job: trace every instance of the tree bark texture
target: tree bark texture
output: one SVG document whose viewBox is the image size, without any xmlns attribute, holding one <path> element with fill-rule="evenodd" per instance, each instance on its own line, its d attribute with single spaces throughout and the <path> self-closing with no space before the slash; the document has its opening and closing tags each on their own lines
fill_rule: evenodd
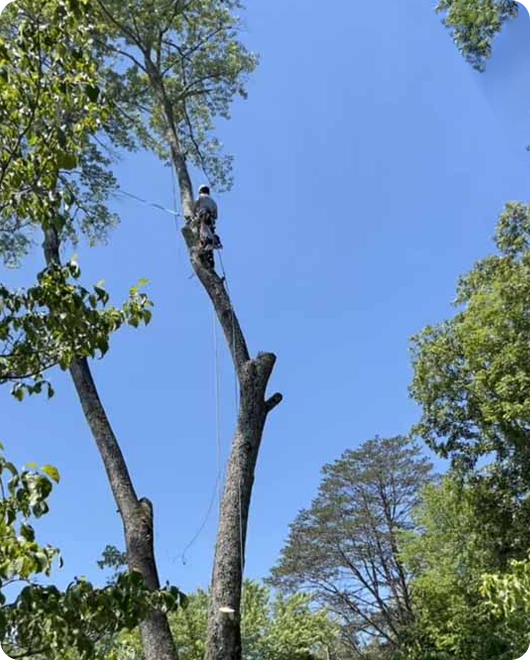
<svg viewBox="0 0 530 660">
<path fill-rule="evenodd" d="M 266 400 L 266 390 L 276 359 L 272 353 L 259 353 L 255 359 L 250 357 L 246 341 L 223 279 L 202 262 L 199 245 L 199 226 L 194 214 L 194 199 L 192 183 L 185 156 L 182 152 L 173 108 L 165 92 L 163 77 L 150 59 L 145 57 L 145 67 L 164 114 L 169 151 L 179 185 L 182 208 L 186 226 L 182 230 L 194 271 L 211 300 L 231 354 L 240 389 L 240 408 L 230 456 L 221 507 L 213 569 L 205 660 L 241 660 L 241 596 L 247 527 L 256 464 L 267 414 L 283 399 L 279 393 Z"/>
<path fill-rule="evenodd" d="M 84 413 L 102 459 L 116 504 L 123 523 L 127 557 L 129 569 L 141 573 L 146 586 L 153 591 L 160 587 L 154 551 L 154 526 L 152 506 L 148 501 L 138 499 L 122 452 L 98 393 L 88 362 L 85 358 L 77 358 L 71 364 L 70 373 Z M 170 631 L 167 615 L 153 610 L 143 622 L 140 627 L 143 649 L 146 660 L 178 660 L 178 654 Z M 59 239 L 54 229 L 45 230 L 44 251 L 47 264 L 60 263 L 59 248 Z"/>
<path fill-rule="evenodd" d="M 185 158 L 181 152 L 172 109 L 167 100 L 160 77 L 152 73 L 151 82 L 158 91 L 158 96 L 165 115 L 169 150 L 180 187 L 181 203 L 186 223 L 182 231 L 194 271 L 211 300 L 231 354 L 240 389 L 239 413 L 229 461 L 221 507 L 213 569 L 205 660 L 241 660 L 241 595 L 248 519 L 256 464 L 268 413 L 281 402 L 282 396 L 278 393 L 266 400 L 266 390 L 276 359 L 272 353 L 260 353 L 254 358 L 250 357 L 246 341 L 223 278 L 203 263 L 199 246 L 199 225 L 193 213 L 193 190 Z"/>
</svg>

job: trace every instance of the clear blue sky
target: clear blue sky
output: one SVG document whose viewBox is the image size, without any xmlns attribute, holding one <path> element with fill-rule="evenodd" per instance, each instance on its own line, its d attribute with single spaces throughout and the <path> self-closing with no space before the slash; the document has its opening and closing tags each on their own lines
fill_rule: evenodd
<svg viewBox="0 0 530 660">
<path fill-rule="evenodd" d="M 221 136 L 236 158 L 234 190 L 220 198 L 220 230 L 231 292 L 252 351 L 271 350 L 279 356 L 272 387 L 283 392 L 286 400 L 269 418 L 257 473 L 249 533 L 246 575 L 260 578 L 273 566 L 294 516 L 315 497 L 321 466 L 375 435 L 405 434 L 418 415 L 406 392 L 411 378 L 407 339 L 421 328 L 450 314 L 456 278 L 490 250 L 496 218 L 506 200 L 530 198 L 530 159 L 524 148 L 530 141 L 530 19 L 525 13 L 502 34 L 488 72 L 480 77 L 465 64 L 428 2 L 384 0 L 377 5 L 334 0 L 324 10 L 309 11 L 304 0 L 249 2 L 247 44 L 263 58 L 252 80 L 249 101 L 236 104 L 231 122 L 220 127 Z M 150 278 L 149 293 L 157 306 L 149 329 L 122 331 L 113 339 L 108 357 L 93 366 L 101 394 L 128 461 L 139 495 L 151 497 L 155 506 L 160 575 L 187 590 L 209 584 L 216 520 L 215 510 L 183 566 L 180 555 L 201 524 L 214 488 L 216 472 L 214 361 L 211 308 L 197 281 L 186 279 L 191 272 L 172 217 L 128 200 L 114 203 L 123 221 L 107 247 L 78 250 L 86 284 L 104 278 L 117 303 L 140 277 Z M 121 528 L 99 458 L 68 377 L 54 373 L 57 395 L 50 403 L 38 398 L 19 404 L 10 398 L 7 387 L 0 392 L 1 439 L 16 462 L 55 463 L 64 477 L 53 498 L 52 514 L 40 525 L 41 539 L 62 548 L 66 564 L 55 578 L 63 585 L 76 574 L 101 579 L 94 563 L 107 542 L 121 545 Z M 166 205 L 172 205 L 170 172 L 148 155 L 126 156 L 117 169 L 123 189 Z M 226 455 L 234 422 L 234 378 L 223 346 L 220 365 L 222 440 Z M 20 274 L 8 274 L 9 282 L 30 277 L 43 263 L 37 250 Z"/>
</svg>

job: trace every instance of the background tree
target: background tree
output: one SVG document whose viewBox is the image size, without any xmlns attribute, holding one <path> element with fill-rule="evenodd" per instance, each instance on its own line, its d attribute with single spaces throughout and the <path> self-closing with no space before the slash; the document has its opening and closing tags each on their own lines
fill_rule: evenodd
<svg viewBox="0 0 530 660">
<path fill-rule="evenodd" d="M 518 15 L 518 3 L 513 0 L 438 0 L 435 10 L 443 15 L 443 23 L 448 29 L 455 43 L 467 61 L 477 70 L 483 71 L 492 53 L 492 45 L 495 38 L 502 29 L 505 23 Z"/>
<path fill-rule="evenodd" d="M 323 468 L 324 477 L 317 496 L 308 510 L 301 511 L 292 525 L 288 541 L 272 574 L 271 583 L 289 592 L 304 589 L 340 619 L 343 637 L 356 657 L 392 657 L 403 645 L 404 633 L 414 620 L 408 573 L 401 559 L 401 532 L 412 528 L 411 512 L 418 503 L 421 488 L 431 480 L 431 464 L 422 456 L 418 447 L 402 436 L 388 439 L 377 438 L 363 444 L 359 449 L 349 450 L 336 462 Z"/>
<path fill-rule="evenodd" d="M 508 659 L 522 654 L 528 638 L 521 607 L 530 538 L 528 534 L 530 509 L 528 467 L 530 354 L 528 350 L 530 290 L 529 285 L 530 252 L 529 245 L 530 209 L 522 203 L 509 203 L 500 218 L 495 237 L 497 253 L 479 261 L 468 274 L 460 279 L 455 305 L 461 309 L 452 319 L 426 329 L 412 340 L 414 377 L 410 393 L 422 407 L 422 417 L 414 430 L 439 454 L 452 460 L 458 479 L 428 493 L 424 507 L 419 512 L 423 531 L 406 551 L 416 567 L 413 595 L 419 600 L 422 616 L 429 619 L 423 629 L 431 629 L 429 645 L 440 652 L 442 646 L 456 657 L 500 657 Z M 432 555 L 429 560 L 429 546 L 432 541 Z"/>
<path fill-rule="evenodd" d="M 505 558 L 498 552 L 499 538 L 503 530 L 496 527 L 496 518 L 487 520 L 482 499 L 484 488 L 464 484 L 453 476 L 446 476 L 440 484 L 426 486 L 423 490 L 421 504 L 412 512 L 416 528 L 402 536 L 402 556 L 411 577 L 411 591 L 415 613 L 415 624 L 408 632 L 407 658 L 451 658 L 455 660 L 496 658 L 511 660 L 525 652 L 524 640 L 509 634 L 503 622 L 493 615 L 492 609 L 482 592 L 485 572 L 506 570 Z"/>
<path fill-rule="evenodd" d="M 499 623 L 505 627 L 505 637 L 513 642 L 515 655 L 527 649 L 530 642 L 529 612 L 530 594 L 530 558 L 521 561 L 513 560 L 506 572 L 488 574 L 483 577 L 482 594 L 487 600 L 488 605 Z"/>
<path fill-rule="evenodd" d="M 529 388 L 530 380 L 529 318 L 530 302 L 530 251 L 529 247 L 530 213 L 528 205 L 510 203 L 500 218 L 495 240 L 499 253 L 483 259 L 459 282 L 455 304 L 462 309 L 453 318 L 436 326 L 429 326 L 412 340 L 413 378 L 410 394 L 422 406 L 422 416 L 414 431 L 425 440 L 432 449 L 465 469 L 474 468 L 481 457 L 494 456 L 496 461 L 495 474 L 502 476 L 505 487 L 510 487 L 524 506 L 528 489 L 530 410 Z"/>
<path fill-rule="evenodd" d="M 338 628 L 330 619 L 325 610 L 314 610 L 310 603 L 310 596 L 300 593 L 288 598 L 278 594 L 273 598 L 268 588 L 255 582 L 246 580 L 244 586 L 242 612 L 242 657 L 246 660 L 316 660 L 326 657 L 327 651 L 337 645 Z M 178 645 L 179 655 L 182 660 L 203 660 L 206 648 L 209 602 L 207 591 L 199 590 L 187 597 L 186 607 L 173 612 L 170 617 L 171 628 Z M 137 632 L 124 632 L 117 635 L 110 651 L 117 660 L 143 660 L 142 648 Z"/>
</svg>

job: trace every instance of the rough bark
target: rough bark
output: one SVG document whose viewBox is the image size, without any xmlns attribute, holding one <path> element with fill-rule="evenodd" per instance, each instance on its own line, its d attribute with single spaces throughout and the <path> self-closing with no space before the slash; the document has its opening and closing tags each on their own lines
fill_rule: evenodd
<svg viewBox="0 0 530 660">
<path fill-rule="evenodd" d="M 255 359 L 250 357 L 245 338 L 223 280 L 216 272 L 205 267 L 200 257 L 197 222 L 187 210 L 187 199 L 193 199 L 191 184 L 189 190 L 182 194 L 182 203 L 187 222 L 182 232 L 187 245 L 192 267 L 211 300 L 225 336 L 239 381 L 240 393 L 239 413 L 229 461 L 220 514 L 211 587 L 211 598 L 208 622 L 207 644 L 205 660 L 241 660 L 241 627 L 240 606 L 248 519 L 256 464 L 268 413 L 281 402 L 282 397 L 278 392 L 266 400 L 266 390 L 276 359 L 272 353 L 259 353 Z M 184 159 L 173 160 L 179 181 L 189 179 L 186 173 L 179 175 L 179 167 L 186 167 Z M 178 144 L 171 140 L 171 154 L 178 149 Z M 168 137 L 172 137 L 173 131 L 168 131 Z"/>
<path fill-rule="evenodd" d="M 138 499 L 122 452 L 98 393 L 87 359 L 77 358 L 71 364 L 70 373 L 84 413 L 102 459 L 116 504 L 123 523 L 128 565 L 130 570 L 138 571 L 143 577 L 145 585 L 153 591 L 160 587 L 154 551 L 154 530 L 153 511 L 151 503 L 144 498 Z M 153 610 L 140 626 L 143 650 L 146 660 L 178 660 L 178 654 L 170 631 L 167 615 Z M 47 264 L 60 263 L 59 248 L 59 241 L 55 230 L 50 229 L 45 232 L 44 251 Z"/>
<path fill-rule="evenodd" d="M 162 77 L 151 60 L 146 56 L 145 67 L 164 114 L 168 147 L 179 184 L 182 209 L 186 224 L 182 231 L 194 271 L 211 300 L 231 354 L 240 389 L 240 406 L 236 429 L 228 465 L 227 476 L 221 506 L 213 569 L 205 660 L 241 660 L 241 623 L 240 608 L 247 529 L 255 469 L 267 415 L 283 399 L 278 393 L 266 400 L 266 390 L 276 359 L 272 353 L 259 353 L 255 359 L 250 357 L 245 338 L 223 279 L 201 261 L 199 246 L 199 228 L 193 214 L 193 189 L 186 160 L 181 150 L 173 109 L 166 95 Z"/>
</svg>

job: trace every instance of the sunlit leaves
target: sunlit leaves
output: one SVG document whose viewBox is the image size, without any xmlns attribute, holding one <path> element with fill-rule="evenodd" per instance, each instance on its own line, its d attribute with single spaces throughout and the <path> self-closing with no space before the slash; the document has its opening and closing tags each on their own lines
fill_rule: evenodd
<svg viewBox="0 0 530 660">
<path fill-rule="evenodd" d="M 0 284 L 0 382 L 14 382 L 13 395 L 20 401 L 27 394 L 37 394 L 45 390 L 50 397 L 53 393 L 50 385 L 43 381 L 43 373 L 56 365 L 65 371 L 75 358 L 90 357 L 102 357 L 109 349 L 109 335 L 126 325 L 136 327 L 151 320 L 151 302 L 139 286 L 132 288 L 128 299 L 121 308 L 107 307 L 109 296 L 106 290 L 97 285 L 91 291 L 76 283 L 80 276 L 79 266 L 74 260 L 62 267 L 53 266 L 38 274 L 37 284 L 25 290 L 13 291 Z"/>
<path fill-rule="evenodd" d="M 530 557 L 521 561 L 512 561 L 506 573 L 491 573 L 484 576 L 481 592 L 486 599 L 495 617 L 504 624 L 509 634 L 522 652 L 526 651 L 530 640 Z"/>
<path fill-rule="evenodd" d="M 492 617 L 491 609 L 480 593 L 484 573 L 502 567 L 506 557 L 505 552 L 499 553 L 498 548 L 504 544 L 509 545 L 509 534 L 499 538 L 505 530 L 499 525 L 490 526 L 490 522 L 479 499 L 483 492 L 448 476 L 439 484 L 429 486 L 423 490 L 421 504 L 413 511 L 417 529 L 401 536 L 402 556 L 411 575 L 411 590 L 415 612 L 414 620 L 406 633 L 407 660 L 424 660 L 428 658 L 450 658 L 454 660 L 511 660 L 520 656 L 527 647 L 522 648 L 520 639 L 515 639 L 500 622 Z"/>
<path fill-rule="evenodd" d="M 229 188 L 231 184 L 231 158 L 223 153 L 221 143 L 216 134 L 216 123 L 219 118 L 229 119 L 233 98 L 246 96 L 246 83 L 249 75 L 256 67 L 257 59 L 241 42 L 239 36 L 242 25 L 240 3 L 235 0 L 194 0 L 184 3 L 180 0 L 145 0 L 141 2 L 117 0 L 100 4 L 101 32 L 99 43 L 103 51 L 117 62 L 107 74 L 107 87 L 114 90 L 113 97 L 116 101 L 116 119 L 121 121 L 124 131 L 134 131 L 142 144 L 158 153 L 163 159 L 169 159 L 168 134 L 174 125 L 182 154 L 189 163 L 203 170 L 217 190 Z"/>
<path fill-rule="evenodd" d="M 501 30 L 506 21 L 518 15 L 518 3 L 513 0 L 438 0 L 436 10 L 444 15 L 443 22 L 449 30 L 455 43 L 467 61 L 476 69 L 480 71 L 484 70 L 487 60 L 491 57 L 493 40 Z"/>
<path fill-rule="evenodd" d="M 78 658 L 94 658 L 97 643 L 106 635 L 114 635 L 122 630 L 133 630 L 152 608 L 165 612 L 172 612 L 182 605 L 185 597 L 176 587 L 169 587 L 153 592 L 147 589 L 138 573 L 120 573 L 106 588 L 97 588 L 85 579 L 75 579 L 64 592 L 52 585 L 45 586 L 35 583 L 34 578 L 40 576 L 49 577 L 54 564 L 62 565 L 58 550 L 50 546 L 42 546 L 37 542 L 35 531 L 31 523 L 32 518 L 39 518 L 49 512 L 48 501 L 53 489 L 53 482 L 59 483 L 60 473 L 54 466 L 29 467 L 19 470 L 6 458 L 0 445 L 0 642 L 5 651 L 17 658 L 39 654 L 39 658 L 54 660 L 74 650 Z M 23 586 L 13 600 L 8 602 L 5 588 L 14 583 Z"/>
<path fill-rule="evenodd" d="M 19 470 L 4 457 L 3 450 L 0 454 L 0 479 L 2 496 L 0 500 L 0 589 L 4 584 L 14 580 L 28 580 L 33 576 L 39 574 L 49 575 L 54 560 L 58 555 L 58 551 L 50 547 L 42 547 L 37 544 L 34 531 L 29 521 L 32 517 L 38 518 L 48 512 L 47 500 L 52 490 L 52 483 L 44 470 L 30 469 Z M 48 466 L 59 479 L 59 474 L 56 468 Z"/>
<path fill-rule="evenodd" d="M 480 456 L 495 453 L 499 461 L 522 474 L 527 474 L 530 458 L 527 439 L 530 428 L 530 265 L 528 208 L 520 204 L 509 204 L 499 222 L 496 240 L 500 253 L 483 259 L 459 282 L 457 304 L 463 309 L 454 318 L 434 327 L 429 327 L 413 339 L 413 356 L 414 378 L 410 392 L 422 407 L 422 416 L 416 430 L 434 449 L 467 467 L 472 467 Z"/>
<path fill-rule="evenodd" d="M 94 26 L 90 5 L 87 1 L 45 0 L 18 0 L 6 8 L 0 18 L 0 207 L 0 253 L 7 263 L 16 264 L 30 246 L 34 229 L 54 226 L 62 236 L 75 239 L 79 227 L 93 240 L 101 236 L 116 221 L 103 204 L 114 185 L 114 177 L 106 170 L 110 160 L 100 152 L 92 139 L 110 118 L 109 105 L 100 93 L 97 83 L 97 62 L 91 48 Z"/>
</svg>

